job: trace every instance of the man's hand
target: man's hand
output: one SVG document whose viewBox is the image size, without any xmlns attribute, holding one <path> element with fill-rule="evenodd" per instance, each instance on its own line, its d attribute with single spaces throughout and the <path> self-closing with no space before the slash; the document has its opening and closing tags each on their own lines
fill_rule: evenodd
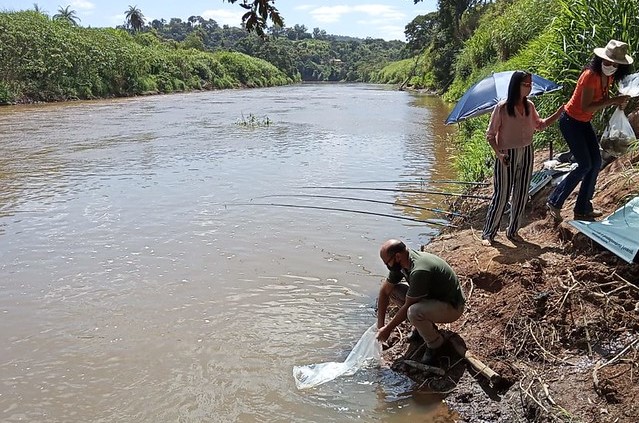
<svg viewBox="0 0 639 423">
<path fill-rule="evenodd" d="M 382 343 L 386 341 L 389 337 L 392 331 L 393 330 L 387 327 L 389 326 L 385 326 L 379 329 L 378 329 L 376 337 L 377 340 Z"/>
</svg>

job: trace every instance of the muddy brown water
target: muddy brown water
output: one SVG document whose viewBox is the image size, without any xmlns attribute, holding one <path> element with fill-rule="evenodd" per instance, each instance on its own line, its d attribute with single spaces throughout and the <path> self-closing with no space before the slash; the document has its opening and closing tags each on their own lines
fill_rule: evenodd
<svg viewBox="0 0 639 423">
<path fill-rule="evenodd" d="M 263 196 L 310 194 L 353 197 L 441 208 L 440 197 L 379 191 L 306 190 L 303 186 L 363 186 L 381 188 L 454 189 L 431 181 L 454 178 L 446 135 L 455 129 L 442 125 L 449 109 L 439 99 L 372 85 L 321 85 L 317 84 L 253 90 L 206 92 L 114 100 L 0 108 L 0 420 L 4 422 L 201 422 L 280 422 L 407 421 L 432 415 L 444 406 L 419 402 L 409 382 L 386 368 L 366 370 L 307 391 L 297 391 L 291 374 L 294 365 L 343 360 L 362 333 L 375 321 L 373 307 L 384 268 L 377 254 L 378 245 L 389 237 L 400 237 L 414 247 L 427 243 L 438 227 L 381 216 L 309 208 L 261 206 L 269 203 L 350 209 L 420 219 L 441 217 L 434 213 L 398 205 L 324 198 Z"/>
</svg>

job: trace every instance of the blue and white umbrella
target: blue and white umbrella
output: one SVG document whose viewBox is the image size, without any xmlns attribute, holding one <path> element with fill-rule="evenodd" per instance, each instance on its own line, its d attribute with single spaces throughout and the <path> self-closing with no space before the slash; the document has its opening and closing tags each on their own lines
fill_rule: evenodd
<svg viewBox="0 0 639 423">
<path fill-rule="evenodd" d="M 467 91 L 458 102 L 444 123 L 448 124 L 457 123 L 466 119 L 491 112 L 498 102 L 507 98 L 508 92 L 508 88 L 512 74 L 516 71 L 507 71 L 495 73 L 483 79 L 471 87 Z M 532 90 L 530 96 L 534 96 L 562 89 L 560 85 L 534 74 L 532 76 Z"/>
</svg>

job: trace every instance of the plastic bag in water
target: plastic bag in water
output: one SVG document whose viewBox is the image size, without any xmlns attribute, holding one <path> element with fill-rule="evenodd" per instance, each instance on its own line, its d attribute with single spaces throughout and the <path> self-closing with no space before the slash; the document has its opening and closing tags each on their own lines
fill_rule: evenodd
<svg viewBox="0 0 639 423">
<path fill-rule="evenodd" d="M 355 373 L 366 364 L 373 362 L 378 362 L 381 356 L 382 347 L 380 342 L 376 340 L 377 328 L 375 323 L 364 333 L 344 362 L 340 363 L 336 362 L 330 362 L 293 367 L 293 374 L 297 389 L 305 389 L 317 386 L 334 379 L 342 375 L 351 375 Z"/>
</svg>

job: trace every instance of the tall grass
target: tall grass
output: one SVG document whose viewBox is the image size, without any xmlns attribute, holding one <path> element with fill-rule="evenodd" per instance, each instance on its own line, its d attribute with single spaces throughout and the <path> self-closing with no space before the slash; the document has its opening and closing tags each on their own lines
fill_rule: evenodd
<svg viewBox="0 0 639 423">
<path fill-rule="evenodd" d="M 468 87 L 483 77 L 500 68 L 500 65 L 514 57 L 532 40 L 541 34 L 553 20 L 558 10 L 557 0 L 518 0 L 511 2 L 499 1 L 493 4 L 481 18 L 479 26 L 470 39 L 465 42 L 463 47 L 456 59 L 456 77 L 445 95 L 446 100 L 453 101 L 461 97 Z"/>
<path fill-rule="evenodd" d="M 498 18 L 485 19 L 472 37 L 466 43 L 458 59 L 458 75 L 445 97 L 453 101 L 460 97 L 470 85 L 494 71 L 522 69 L 530 71 L 563 85 L 563 91 L 554 94 L 537 97 L 534 101 L 541 116 L 546 117 L 568 100 L 584 67 L 591 58 L 595 47 L 603 47 L 612 38 L 628 42 L 635 57 L 639 61 L 639 28 L 639 0 L 516 0 L 509 5 L 509 1 L 497 2 L 507 6 Z M 456 161 L 461 177 L 468 179 L 476 179 L 486 176 L 491 170 L 485 164 L 491 162 L 492 153 L 485 139 L 487 118 L 475 118 L 461 123 L 456 142 L 458 149 Z M 536 147 L 547 146 L 552 140 L 559 149 L 566 146 L 556 126 L 536 135 L 533 142 Z M 596 130 L 602 132 L 611 110 L 606 113 L 598 113 L 593 121 Z M 503 39 L 517 47 L 510 52 L 510 56 L 499 53 L 498 45 L 505 45 Z M 514 21 L 513 16 L 521 16 Z M 491 56 L 497 60 L 490 61 Z M 495 38 L 502 40 L 496 43 Z"/>
</svg>

